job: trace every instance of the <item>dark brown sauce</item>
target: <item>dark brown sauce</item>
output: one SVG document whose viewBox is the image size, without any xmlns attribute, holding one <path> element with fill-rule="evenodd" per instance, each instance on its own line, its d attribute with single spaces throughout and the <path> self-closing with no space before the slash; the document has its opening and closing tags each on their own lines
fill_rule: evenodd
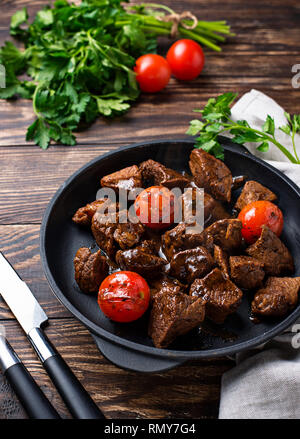
<svg viewBox="0 0 300 439">
<path fill-rule="evenodd" d="M 200 330 L 204 335 L 209 336 L 218 337 L 225 341 L 233 341 L 237 339 L 238 335 L 234 333 L 230 332 L 222 327 L 215 325 L 211 322 L 205 321 L 202 325 Z"/>
</svg>

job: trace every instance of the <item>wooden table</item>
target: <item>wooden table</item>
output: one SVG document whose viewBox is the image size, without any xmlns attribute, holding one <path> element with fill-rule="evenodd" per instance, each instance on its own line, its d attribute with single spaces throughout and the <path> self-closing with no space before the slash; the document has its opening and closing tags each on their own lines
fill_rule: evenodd
<svg viewBox="0 0 300 439">
<path fill-rule="evenodd" d="M 108 418 L 217 418 L 221 375 L 233 366 L 233 362 L 225 358 L 215 360 L 190 362 L 176 369 L 162 374 L 144 375 L 120 370 L 101 356 L 87 330 L 59 303 L 50 290 L 42 270 L 39 252 L 39 229 L 45 207 L 62 182 L 86 162 L 108 151 L 136 141 L 166 138 L 184 138 L 189 121 L 193 116 L 192 110 L 203 105 L 209 97 L 228 91 L 237 91 L 242 94 L 253 88 L 261 90 L 275 99 L 291 113 L 300 113 L 299 89 L 292 89 L 292 65 L 300 62 L 299 39 L 300 3 L 296 0 L 270 0 L 266 3 L 259 0 L 240 0 L 178 1 L 164 0 L 177 11 L 191 10 L 200 18 L 210 20 L 228 19 L 236 35 L 224 46 L 221 55 L 206 49 L 206 66 L 199 79 L 190 83 L 180 83 L 173 79 L 167 89 L 157 95 L 144 95 L 127 115 L 112 122 L 100 119 L 88 130 L 78 134 L 78 145 L 74 147 L 52 146 L 45 152 L 25 141 L 25 129 L 33 119 L 30 101 L 0 102 L 0 247 L 31 288 L 51 319 L 46 333 Z M 13 316 L 1 299 L 0 304 L 0 319 L 6 329 L 9 340 L 43 390 L 58 410 L 62 417 L 70 416 Z M 0 44 L 10 36 L 8 30 L 10 17 L 14 12 L 24 6 L 28 6 L 29 14 L 33 13 L 49 2 L 48 0 L 1 0 L 0 11 Z M 0 375 L 0 418 L 26 418 L 25 414 L 6 381 Z M 169 42 L 164 40 L 161 46 L 163 52 Z"/>
</svg>

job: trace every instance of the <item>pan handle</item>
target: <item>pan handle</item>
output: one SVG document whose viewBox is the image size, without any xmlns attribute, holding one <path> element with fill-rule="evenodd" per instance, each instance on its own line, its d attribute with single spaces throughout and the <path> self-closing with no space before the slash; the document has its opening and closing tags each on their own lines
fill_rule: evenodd
<svg viewBox="0 0 300 439">
<path fill-rule="evenodd" d="M 162 372 L 183 364 L 187 360 L 181 359 L 173 359 L 157 357 L 117 345 L 111 342 L 105 340 L 93 334 L 91 334 L 97 346 L 104 357 L 117 366 L 124 369 L 137 372 L 152 373 Z"/>
</svg>

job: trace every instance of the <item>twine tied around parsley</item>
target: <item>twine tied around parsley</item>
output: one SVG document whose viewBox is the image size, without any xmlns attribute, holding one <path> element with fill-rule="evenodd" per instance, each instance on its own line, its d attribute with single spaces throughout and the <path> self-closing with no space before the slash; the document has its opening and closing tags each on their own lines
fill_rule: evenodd
<svg viewBox="0 0 300 439">
<path fill-rule="evenodd" d="M 172 13 L 172 14 L 161 17 L 157 17 L 158 21 L 170 22 L 172 23 L 172 27 L 170 33 L 170 37 L 173 38 L 177 38 L 179 34 L 179 29 L 178 31 L 179 26 L 181 26 L 186 29 L 188 30 L 192 30 L 196 28 L 198 24 L 198 20 L 196 16 L 189 11 L 185 11 L 181 13 Z M 183 20 L 188 19 L 192 20 L 192 24 L 188 24 Z"/>
</svg>

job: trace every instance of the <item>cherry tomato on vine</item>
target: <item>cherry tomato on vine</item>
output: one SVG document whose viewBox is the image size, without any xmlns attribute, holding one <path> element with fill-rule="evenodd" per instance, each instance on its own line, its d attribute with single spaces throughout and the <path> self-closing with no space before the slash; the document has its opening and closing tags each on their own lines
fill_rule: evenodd
<svg viewBox="0 0 300 439">
<path fill-rule="evenodd" d="M 181 39 L 174 43 L 170 48 L 167 54 L 167 60 L 170 66 L 172 73 L 177 79 L 182 80 L 190 80 L 194 79 L 199 76 L 204 66 L 205 60 L 204 54 L 202 49 L 200 45 L 196 42 L 192 40 L 188 39 Z"/>
<path fill-rule="evenodd" d="M 148 308 L 150 299 L 150 290 L 148 285 L 144 278 L 135 272 L 127 271 L 118 271 L 106 277 L 100 286 L 98 296 L 98 303 L 103 313 L 109 318 L 114 321 L 121 322 L 130 322 L 136 320 L 142 316 Z"/>
<path fill-rule="evenodd" d="M 159 230 L 168 227 L 174 223 L 175 214 L 177 211 L 177 206 L 174 194 L 167 188 L 163 186 L 151 186 L 140 193 L 136 199 L 134 205 L 136 214 L 140 221 L 149 228 Z"/>
<path fill-rule="evenodd" d="M 151 93 L 160 91 L 168 84 L 171 74 L 171 70 L 169 65 L 165 58 L 159 55 L 155 54 L 146 54 L 137 59 L 134 69 L 136 73 L 136 78 L 141 90 L 145 92 Z"/>
<path fill-rule="evenodd" d="M 283 221 L 283 215 L 280 209 L 274 204 L 272 202 L 260 200 L 251 203 L 244 207 L 239 214 L 238 218 L 242 222 L 243 226 L 242 230 L 242 234 L 247 243 L 252 244 L 260 237 L 261 233 L 261 229 L 264 224 L 270 229 L 279 237 L 281 233 L 283 228 L 284 219 Z"/>
</svg>

